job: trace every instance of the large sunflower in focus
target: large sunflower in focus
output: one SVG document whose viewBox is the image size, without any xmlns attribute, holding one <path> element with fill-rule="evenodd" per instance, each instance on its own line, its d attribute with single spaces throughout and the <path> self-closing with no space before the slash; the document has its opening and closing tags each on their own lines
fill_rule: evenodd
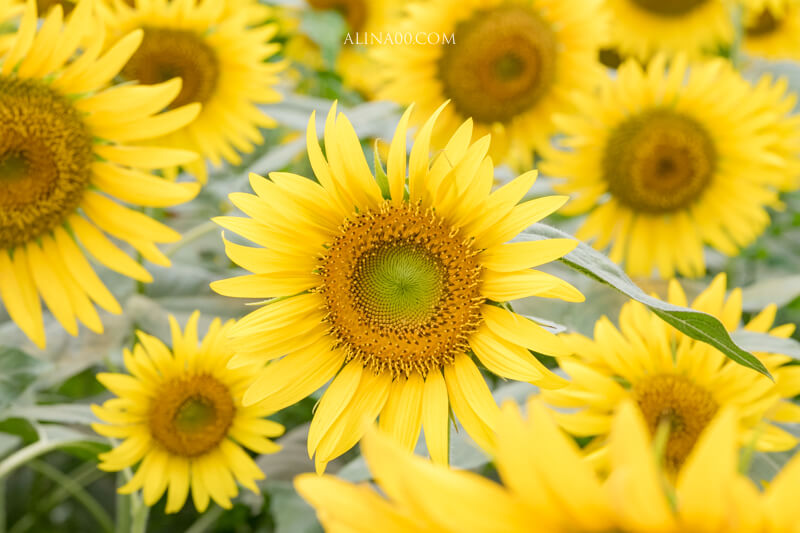
<svg viewBox="0 0 800 533">
<path fill-rule="evenodd" d="M 228 257 L 254 274 L 216 282 L 211 287 L 225 296 L 275 299 L 240 320 L 231 330 L 231 344 L 237 355 L 232 364 L 272 361 L 245 395 L 245 405 L 262 400 L 274 410 L 294 404 L 334 378 L 319 402 L 310 429 L 307 446 L 319 469 L 357 443 L 368 425 L 380 414 L 380 424 L 407 448 L 413 447 L 423 426 L 430 455 L 438 462 L 448 461 L 448 415 L 450 407 L 477 444 L 489 447 L 498 409 L 472 355 L 488 370 L 502 377 L 555 387 L 565 384 L 528 352 L 563 353 L 559 339 L 529 319 L 513 313 L 502 302 L 532 296 L 582 302 L 583 297 L 574 287 L 554 276 L 531 269 L 568 253 L 576 243 L 569 239 L 506 243 L 525 228 L 561 207 L 565 197 L 545 197 L 522 202 L 537 174 L 530 171 L 491 194 L 494 167 L 487 155 L 491 139 L 484 137 L 472 144 L 472 121 L 466 121 L 443 150 L 429 163 L 430 138 L 436 115 L 425 123 L 406 163 L 407 112 L 403 117 L 389 149 L 387 176 L 372 175 L 350 121 L 332 108 L 325 127 L 325 157 L 318 145 L 313 115 L 308 128 L 308 153 L 318 183 L 292 174 L 272 173 L 269 180 L 253 175 L 251 183 L 256 195 L 233 193 L 230 200 L 251 218 L 220 217 L 217 223 L 265 248 L 253 248 L 226 242 Z"/>
<path fill-rule="evenodd" d="M 773 59 L 800 59 L 800 2 L 796 0 L 750 0 L 745 2 L 743 48 L 748 54 Z"/>
<path fill-rule="evenodd" d="M 122 78 L 149 84 L 159 83 L 176 76 L 183 80 L 183 87 L 171 107 L 197 102 L 203 106 L 197 119 L 184 128 L 155 142 L 198 151 L 214 165 L 220 165 L 223 159 L 234 165 L 242 162 L 239 152 L 250 153 L 255 145 L 264 142 L 259 128 L 273 127 L 276 123 L 258 108 L 258 104 L 273 103 L 280 100 L 280 95 L 273 87 L 277 81 L 277 75 L 284 67 L 284 62 L 264 62 L 279 50 L 281 45 L 269 42 L 278 28 L 273 24 L 251 27 L 253 14 L 248 4 L 232 11 L 225 0 L 170 0 L 137 1 L 133 7 L 123 0 L 115 0 L 112 9 L 105 12 L 111 35 L 116 38 L 135 29 L 141 29 L 144 33 L 142 44 L 120 72 Z M 205 161 L 199 160 L 185 167 L 204 182 L 207 174 Z"/>
<path fill-rule="evenodd" d="M 146 87 L 134 84 L 103 90 L 137 48 L 143 36 L 139 30 L 128 34 L 102 55 L 103 34 L 87 34 L 95 25 L 90 0 L 83 0 L 76 8 L 65 26 L 60 5 L 53 8 L 37 32 L 37 6 L 30 1 L 13 44 L 0 59 L 0 291 L 0 297 L 12 319 L 41 348 L 45 343 L 40 297 L 69 334 L 78 334 L 78 320 L 97 333 L 104 329 L 93 304 L 117 314 L 121 308 L 90 266 L 86 253 L 110 269 L 145 283 L 153 279 L 147 271 L 106 237 L 106 233 L 129 244 L 147 260 L 168 267 L 169 261 L 154 244 L 179 240 L 180 235 L 168 227 L 110 198 L 141 206 L 165 207 L 184 202 L 197 195 L 198 184 L 170 182 L 150 174 L 150 169 L 191 162 L 197 155 L 185 150 L 131 145 L 177 130 L 198 116 L 199 104 L 184 105 L 159 114 L 181 92 L 180 79 Z M 79 42 L 89 42 L 85 53 L 75 55 Z"/>
<path fill-rule="evenodd" d="M 609 476 L 601 479 L 582 458 L 574 442 L 559 431 L 540 403 L 528 402 L 528 420 L 523 420 L 516 405 L 505 404 L 498 428 L 495 460 L 502 485 L 468 471 L 447 470 L 404 451 L 376 432 L 369 434 L 362 445 L 363 453 L 381 493 L 366 485 L 356 486 L 330 476 L 300 475 L 294 480 L 298 492 L 315 508 L 326 532 L 370 533 L 374 531 L 463 533 L 598 532 L 673 533 L 762 533 L 766 531 L 791 531 L 799 515 L 793 502 L 800 487 L 800 458 L 787 465 L 762 497 L 751 481 L 737 471 L 738 456 L 734 438 L 736 419 L 732 411 L 723 411 L 707 429 L 673 487 L 665 483 L 640 414 L 628 403 L 615 416 L 611 438 L 611 464 Z M 763 529 L 766 522 L 776 529 Z"/>
<path fill-rule="evenodd" d="M 591 212 L 576 236 L 602 249 L 611 245 L 610 258 L 623 263 L 631 275 L 650 276 L 655 265 L 662 277 L 671 278 L 676 270 L 684 276 L 701 276 L 705 270 L 703 243 L 732 256 L 762 233 L 770 221 L 765 207 L 780 207 L 778 192 L 795 186 L 798 173 L 798 138 L 797 117 L 788 117 L 796 97 L 787 94 L 785 81 L 774 84 L 766 77 L 751 87 L 722 59 L 696 65 L 688 70 L 685 56 L 678 56 L 667 71 L 663 55 L 650 62 L 646 72 L 632 59 L 621 66 L 616 80 L 608 80 L 596 96 L 579 99 L 577 113 L 557 119 L 566 136 L 561 142 L 564 151 L 549 149 L 540 168 L 549 175 L 566 178 L 555 190 L 575 195 L 568 209 L 572 213 Z"/>
<path fill-rule="evenodd" d="M 153 336 L 138 331 L 138 341 L 132 351 L 124 350 L 124 362 L 130 374 L 100 373 L 96 378 L 118 396 L 105 402 L 102 406 L 93 405 L 92 410 L 103 423 L 92 425 L 99 434 L 124 441 L 110 451 L 99 455 L 101 471 L 120 471 L 138 464 L 135 475 L 118 492 L 127 494 L 143 488 L 144 504 L 152 506 L 167 492 L 166 513 L 178 512 L 183 506 L 190 489 L 196 509 L 203 513 L 211 500 L 228 509 L 232 507 L 231 499 L 238 494 L 237 481 L 258 494 L 257 481 L 265 476 L 243 447 L 262 454 L 276 452 L 281 448 L 268 438 L 282 435 L 284 427 L 263 417 L 271 413 L 261 405 L 242 407 L 241 398 L 254 376 L 245 369 L 228 370 L 225 365 L 233 355 L 224 338 L 233 321 L 223 324 L 218 318 L 213 321 L 205 338 L 198 342 L 198 312 L 194 312 L 183 333 L 171 315 L 172 350 Z"/>
<path fill-rule="evenodd" d="M 573 91 L 590 91 L 604 74 L 596 59 L 597 49 L 605 40 L 605 24 L 594 0 L 435 0 L 406 6 L 405 16 L 389 24 L 393 33 L 415 35 L 415 44 L 375 46 L 374 54 L 380 64 L 377 72 L 382 84 L 376 96 L 405 104 L 416 102 L 419 114 L 413 121 L 422 123 L 445 99 L 453 102 L 442 114 L 439 126 L 434 133 L 434 148 L 441 148 L 466 118 L 475 120 L 475 139 L 491 132 L 493 160 L 527 168 L 531 166 L 532 152 L 547 144 L 555 129 L 550 117 L 570 105 L 568 97 Z M 416 36 L 421 36 L 422 44 L 416 44 Z"/>
<path fill-rule="evenodd" d="M 544 391 L 544 397 L 554 405 L 576 410 L 568 413 L 558 413 L 557 418 L 570 433 L 585 437 L 599 437 L 595 449 L 599 461 L 606 451 L 604 439 L 611 430 L 613 413 L 622 402 L 635 401 L 643 413 L 651 434 L 655 434 L 664 424 L 668 433 L 665 452 L 666 466 L 675 473 L 694 449 L 700 435 L 718 412 L 728 406 L 734 406 L 740 414 L 739 439 L 742 445 L 753 445 L 762 451 L 778 451 L 790 449 L 797 443 L 797 438 L 769 422 L 800 423 L 800 408 L 790 400 L 800 392 L 800 367 L 788 364 L 791 360 L 790 356 L 760 353 L 759 357 L 775 378 L 775 382 L 728 359 L 720 352 L 675 330 L 638 302 L 629 302 L 622 307 L 617 330 L 606 317 L 596 323 L 593 340 L 574 333 L 564 336 L 574 355 L 559 358 L 559 364 L 571 378 L 570 385 L 558 391 Z M 741 318 L 741 289 L 736 289 L 725 299 L 725 275 L 720 275 L 692 302 L 692 307 L 718 317 L 729 331 L 737 330 Z M 745 326 L 745 330 L 786 338 L 794 332 L 794 324 L 772 327 L 776 309 L 774 305 L 761 312 Z M 669 302 L 686 307 L 686 297 L 679 283 L 673 279 L 669 287 Z"/>
<path fill-rule="evenodd" d="M 732 11 L 735 7 L 733 0 L 604 0 L 604 9 L 611 21 L 611 44 L 617 47 L 622 54 L 634 56 L 645 60 L 657 53 L 664 53 L 668 55 L 683 53 L 694 56 L 713 51 L 720 46 L 730 43 L 733 37 Z"/>
</svg>

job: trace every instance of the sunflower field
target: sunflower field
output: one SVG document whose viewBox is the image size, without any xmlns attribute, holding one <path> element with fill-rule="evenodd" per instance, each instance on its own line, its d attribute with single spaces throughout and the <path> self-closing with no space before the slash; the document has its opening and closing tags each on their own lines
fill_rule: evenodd
<svg viewBox="0 0 800 533">
<path fill-rule="evenodd" d="M 800 88 L 800 0 L 0 0 L 0 533 L 800 533 Z"/>
</svg>

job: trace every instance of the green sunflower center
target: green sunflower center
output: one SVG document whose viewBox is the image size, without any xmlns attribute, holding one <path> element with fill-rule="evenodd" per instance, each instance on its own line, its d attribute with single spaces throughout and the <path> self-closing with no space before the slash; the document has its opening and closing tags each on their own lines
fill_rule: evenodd
<svg viewBox="0 0 800 533">
<path fill-rule="evenodd" d="M 747 35 L 754 36 L 763 36 L 775 32 L 780 26 L 781 20 L 772 14 L 772 13 L 769 9 L 765 9 L 748 23 L 745 28 Z"/>
<path fill-rule="evenodd" d="M 456 355 L 467 350 L 467 338 L 480 324 L 480 306 L 483 301 L 479 287 L 482 269 L 476 259 L 477 252 L 457 227 L 453 228 L 433 212 L 414 205 L 385 203 L 379 210 L 362 212 L 347 220 L 321 260 L 319 271 L 322 282 L 318 290 L 323 295 L 332 334 L 347 353 L 348 361 L 357 358 L 376 372 L 388 371 L 397 376 L 416 371 L 426 375 L 428 371 L 453 362 Z"/>
<path fill-rule="evenodd" d="M 485 123 L 507 122 L 533 107 L 549 89 L 554 79 L 557 43 L 553 29 L 532 9 L 521 6 L 503 5 L 499 7 L 476 12 L 468 19 L 458 24 L 455 30 L 455 44 L 442 45 L 442 54 L 438 67 L 446 98 L 451 98 L 459 113 Z"/>
<path fill-rule="evenodd" d="M 367 0 L 307 0 L 312 8 L 322 10 L 334 9 L 341 13 L 347 22 L 350 29 L 354 31 L 360 31 L 364 26 L 368 15 Z"/>
<path fill-rule="evenodd" d="M 219 75 L 219 62 L 215 53 L 202 37 L 191 31 L 148 27 L 144 29 L 144 37 L 140 46 L 122 70 L 121 75 L 126 79 L 138 81 L 143 84 L 155 84 L 164 82 L 175 77 L 183 78 L 181 91 L 168 108 L 175 108 L 194 102 L 206 103 L 211 97 L 217 86 Z"/>
<path fill-rule="evenodd" d="M 665 453 L 665 464 L 671 471 L 676 472 L 688 457 L 703 430 L 707 427 L 717 412 L 719 407 L 710 392 L 694 383 L 684 376 L 668 374 L 661 374 L 644 379 L 633 387 L 633 395 L 639 406 L 653 436 L 661 424 L 668 423 L 669 435 Z"/>
<path fill-rule="evenodd" d="M 177 378 L 163 384 L 149 414 L 149 425 L 152 437 L 171 453 L 185 457 L 195 457 L 213 450 L 226 436 L 235 415 L 235 406 L 228 388 L 210 375 L 198 375 L 186 378 Z"/>
<path fill-rule="evenodd" d="M 684 15 L 690 12 L 700 6 L 708 2 L 710 0 L 632 0 L 634 4 L 646 11 L 663 16 L 671 16 L 676 17 Z"/>
<path fill-rule="evenodd" d="M 717 157 L 714 143 L 704 127 L 690 117 L 665 109 L 655 109 L 640 113 L 623 122 L 612 131 L 608 138 L 603 159 L 603 171 L 610 193 L 619 201 L 637 211 L 663 213 L 679 210 L 694 202 L 711 181 L 715 171 Z"/>
<path fill-rule="evenodd" d="M 0 249 L 7 249 L 30 242 L 61 224 L 79 205 L 91 177 L 91 165 L 93 158 L 92 138 L 76 109 L 63 97 L 44 84 L 34 80 L 24 80 L 0 76 Z"/>
<path fill-rule="evenodd" d="M 359 303 L 379 323 L 384 325 L 401 324 L 415 325 L 423 323 L 430 318 L 441 298 L 443 290 L 443 270 L 438 259 L 422 246 L 412 242 L 406 243 L 398 241 L 377 247 L 373 252 L 362 255 L 353 276 L 353 285 L 355 296 Z"/>
</svg>

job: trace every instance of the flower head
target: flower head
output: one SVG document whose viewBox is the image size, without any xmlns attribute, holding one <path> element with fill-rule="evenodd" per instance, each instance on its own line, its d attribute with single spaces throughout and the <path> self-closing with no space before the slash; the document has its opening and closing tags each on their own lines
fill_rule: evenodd
<svg viewBox="0 0 800 533">
<path fill-rule="evenodd" d="M 96 275 L 86 256 L 121 274 L 143 282 L 152 281 L 151 274 L 108 239 L 106 233 L 127 243 L 146 259 L 163 267 L 171 264 L 155 244 L 179 240 L 180 234 L 138 211 L 121 205 L 120 201 L 136 206 L 167 207 L 192 199 L 198 192 L 198 184 L 168 181 L 152 174 L 150 170 L 193 161 L 197 154 L 187 150 L 135 144 L 175 131 L 192 121 L 200 110 L 196 103 L 161 112 L 181 92 L 181 81 L 175 78 L 153 86 L 128 85 L 106 88 L 143 40 L 141 30 L 128 33 L 102 55 L 103 35 L 90 33 L 95 26 L 91 0 L 81 0 L 65 25 L 60 5 L 51 10 L 38 30 L 36 4 L 30 0 L 13 42 L 0 59 L 0 297 L 13 320 L 41 348 L 45 343 L 40 297 L 68 333 L 77 335 L 79 321 L 97 333 L 104 329 L 93 304 L 113 313 L 120 313 L 119 304 Z M 75 54 L 82 41 L 88 48 Z"/>
<path fill-rule="evenodd" d="M 197 511 L 205 511 L 211 498 L 222 507 L 231 508 L 231 499 L 238 494 L 237 481 L 254 492 L 260 492 L 255 482 L 265 476 L 243 448 L 260 453 L 274 453 L 281 448 L 268 439 L 283 434 L 283 426 L 263 418 L 270 413 L 263 405 L 242 406 L 242 395 L 253 380 L 252 374 L 244 369 L 230 370 L 226 366 L 232 355 L 224 339 L 233 324 L 214 319 L 206 336 L 199 343 L 197 330 L 199 314 L 195 312 L 183 332 L 171 315 L 172 350 L 153 336 L 138 332 L 139 343 L 132 350 L 124 352 L 125 365 L 130 374 L 110 373 L 98 374 L 97 379 L 119 397 L 91 407 L 103 423 L 92 426 L 100 435 L 124 440 L 120 445 L 99 456 L 101 470 L 118 471 L 139 464 L 132 479 L 118 490 L 121 494 L 143 489 L 145 505 L 154 505 L 167 490 L 166 513 L 176 512 L 182 508 L 190 490 Z"/>
<path fill-rule="evenodd" d="M 277 410 L 301 400 L 333 378 L 315 412 L 308 439 L 309 454 L 315 454 L 318 469 L 353 446 L 376 416 L 405 447 L 413 447 L 423 426 L 430 453 L 437 462 L 447 462 L 447 426 L 450 407 L 476 442 L 488 447 L 498 410 L 472 356 L 497 375 L 553 387 L 564 384 L 530 353 L 529 348 L 551 355 L 563 352 L 559 339 L 534 322 L 509 310 L 503 302 L 530 296 L 580 301 L 584 298 L 574 287 L 554 276 L 531 268 L 563 256 L 576 245 L 570 238 L 510 243 L 509 239 L 563 205 L 564 197 L 548 197 L 522 201 L 537 175 L 531 171 L 491 194 L 493 175 L 488 136 L 472 144 L 472 121 L 466 121 L 439 155 L 429 162 L 430 139 L 436 115 L 421 129 L 407 162 L 405 145 L 409 112 L 404 115 L 389 149 L 387 174 L 372 175 L 351 123 L 333 107 L 327 119 L 323 157 L 313 115 L 308 128 L 309 157 L 318 183 L 296 175 L 273 172 L 268 179 L 250 176 L 255 195 L 234 193 L 230 200 L 250 218 L 220 217 L 217 223 L 263 247 L 248 247 L 225 241 L 231 259 L 254 274 L 213 283 L 211 288 L 226 296 L 275 299 L 243 318 L 230 330 L 235 365 L 276 360 L 265 368 L 245 396 L 245 404 L 263 400 Z"/>
</svg>

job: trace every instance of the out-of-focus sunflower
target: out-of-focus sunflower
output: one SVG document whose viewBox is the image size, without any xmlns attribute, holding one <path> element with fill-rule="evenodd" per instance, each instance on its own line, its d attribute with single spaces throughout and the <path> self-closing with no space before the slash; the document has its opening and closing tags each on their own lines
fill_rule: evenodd
<svg viewBox="0 0 800 533">
<path fill-rule="evenodd" d="M 182 129 L 154 142 L 198 151 L 214 165 L 220 165 L 223 159 L 232 164 L 240 164 L 241 158 L 238 152 L 248 153 L 264 140 L 259 128 L 274 127 L 275 122 L 256 106 L 280 101 L 280 95 L 273 87 L 277 82 L 277 75 L 284 67 L 284 62 L 265 62 L 281 48 L 279 44 L 269 42 L 277 28 L 273 23 L 252 28 L 250 9 L 226 10 L 226 0 L 169 0 L 137 1 L 133 7 L 122 0 L 115 0 L 113 6 L 105 12 L 110 33 L 114 39 L 137 28 L 144 31 L 143 43 L 121 71 L 121 78 L 149 84 L 160 83 L 176 75 L 183 80 L 183 88 L 171 107 L 192 103 L 202 103 L 202 109 L 196 120 Z M 184 167 L 205 182 L 207 174 L 205 161 L 199 160 Z"/>
<path fill-rule="evenodd" d="M 669 55 L 686 52 L 692 58 L 730 43 L 733 37 L 732 11 L 735 7 L 733 0 L 604 0 L 603 7 L 611 22 L 611 44 L 617 46 L 623 55 L 630 55 L 646 60 L 658 53 Z"/>
<path fill-rule="evenodd" d="M 773 59 L 800 59 L 800 3 L 796 0 L 774 0 L 770 2 L 763 0 L 751 0 L 745 2 L 743 48 L 748 54 Z"/>
<path fill-rule="evenodd" d="M 547 144 L 555 129 L 551 119 L 554 113 L 563 111 L 571 105 L 568 96 L 574 91 L 590 91 L 604 74 L 597 60 L 597 49 L 605 40 L 605 25 L 595 0 L 433 0 L 429 2 L 406 5 L 405 16 L 390 23 L 393 32 L 415 36 L 415 42 L 410 45 L 376 45 L 373 50 L 380 67 L 374 74 L 382 79 L 377 96 L 406 105 L 416 101 L 418 113 L 411 122 L 423 122 L 445 99 L 453 102 L 442 114 L 439 127 L 434 133 L 434 148 L 441 148 L 466 118 L 475 120 L 475 137 L 492 134 L 492 158 L 498 162 L 508 162 L 517 167 L 531 168 L 533 151 Z"/>
<path fill-rule="evenodd" d="M 144 503 L 152 507 L 167 490 L 166 513 L 177 512 L 183 507 L 190 489 L 196 510 L 203 512 L 211 499 L 224 508 L 232 508 L 231 499 L 238 494 L 237 482 L 259 494 L 255 480 L 264 479 L 264 474 L 243 448 L 264 454 L 277 452 L 281 447 L 268 439 L 283 434 L 283 426 L 264 418 L 269 412 L 261 405 L 243 406 L 240 399 L 254 378 L 249 369 L 232 370 L 225 367 L 232 355 L 224 339 L 232 324 L 214 320 L 202 342 L 198 342 L 198 311 L 190 319 L 184 333 L 171 315 L 172 350 L 154 337 L 138 331 L 139 344 L 124 352 L 125 365 L 130 374 L 100 373 L 96 378 L 118 397 L 106 401 L 102 406 L 92 405 L 92 410 L 104 423 L 92 426 L 101 435 L 124 440 L 121 444 L 99 456 L 101 471 L 119 471 L 140 464 L 131 480 L 118 489 L 120 493 L 127 494 L 143 488 Z"/>
<path fill-rule="evenodd" d="M 559 364 L 571 378 L 569 386 L 558 391 L 544 391 L 545 400 L 556 406 L 577 410 L 556 415 L 563 427 L 574 435 L 599 438 L 594 448 L 600 462 L 605 452 L 605 438 L 611 429 L 613 413 L 622 402 L 635 401 L 642 410 L 651 434 L 655 434 L 660 424 L 667 424 L 669 433 L 665 454 L 666 465 L 675 472 L 693 450 L 700 435 L 716 414 L 727 406 L 734 406 L 740 414 L 739 439 L 743 446 L 753 444 L 758 450 L 777 451 L 791 449 L 797 442 L 793 436 L 769 422 L 800 422 L 800 408 L 790 400 L 800 392 L 800 367 L 785 364 L 792 360 L 789 356 L 773 354 L 757 354 L 775 378 L 775 382 L 726 358 L 722 353 L 677 331 L 639 303 L 629 302 L 623 306 L 619 319 L 619 331 L 605 316 L 595 324 L 593 340 L 578 334 L 563 335 L 574 355 L 559 358 Z M 729 332 L 738 329 L 741 318 L 741 289 L 736 289 L 725 299 L 725 275 L 721 274 L 692 302 L 692 307 L 718 317 Z M 786 338 L 796 329 L 792 323 L 772 328 L 776 307 L 772 304 L 744 326 L 746 330 Z M 669 302 L 686 307 L 686 297 L 679 283 L 673 279 L 669 286 Z"/>
<path fill-rule="evenodd" d="M 181 92 L 180 79 L 146 87 L 134 84 L 104 89 L 136 49 L 143 38 L 140 30 L 127 34 L 101 56 L 102 32 L 87 40 L 87 31 L 97 27 L 93 19 L 91 0 L 83 0 L 63 26 L 61 6 L 53 8 L 38 30 L 36 4 L 29 2 L 13 44 L 0 59 L 0 273 L 0 296 L 13 321 L 41 348 L 45 343 L 40 297 L 69 334 L 78 334 L 78 320 L 97 333 L 104 329 L 93 303 L 115 314 L 121 311 L 118 303 L 96 275 L 86 258 L 88 254 L 106 267 L 145 283 L 153 280 L 147 270 L 105 237 L 105 232 L 129 244 L 148 260 L 167 267 L 170 263 L 154 244 L 179 240 L 179 233 L 135 210 L 125 207 L 110 197 L 139 206 L 167 207 L 192 199 L 200 189 L 197 183 L 173 183 L 150 174 L 151 169 L 190 162 L 198 157 L 193 152 L 160 147 L 135 146 L 130 144 L 163 135 L 185 126 L 198 115 L 198 103 L 159 113 Z M 90 42 L 85 52 L 74 57 L 79 42 Z"/>
<path fill-rule="evenodd" d="M 272 173 L 269 180 L 253 175 L 250 182 L 257 195 L 234 193 L 229 198 L 251 218 L 220 217 L 217 223 L 265 248 L 253 248 L 225 242 L 229 258 L 254 274 L 212 283 L 214 291 L 235 297 L 275 299 L 240 320 L 231 330 L 231 344 L 236 353 L 233 365 L 276 360 L 259 372 L 259 378 L 245 395 L 245 404 L 263 400 L 277 410 L 297 402 L 334 378 L 316 408 L 307 443 L 318 469 L 356 444 L 375 418 L 407 448 L 413 448 L 423 426 L 430 456 L 441 464 L 448 459 L 448 415 L 450 406 L 474 441 L 487 448 L 491 444 L 498 408 L 470 352 L 490 371 L 502 377 L 556 387 L 565 384 L 528 352 L 563 353 L 559 339 L 532 321 L 509 310 L 500 303 L 530 296 L 583 301 L 581 293 L 559 278 L 531 268 L 565 255 L 576 243 L 566 238 L 507 244 L 518 232 L 563 206 L 564 197 L 547 197 L 521 202 L 537 176 L 532 170 L 491 194 L 493 176 L 488 135 L 471 144 L 472 122 L 466 121 L 443 150 L 429 164 L 430 136 L 440 109 L 423 126 L 406 163 L 407 111 L 401 120 L 389 150 L 388 175 L 373 176 L 351 123 L 333 107 L 325 124 L 325 157 L 318 143 L 313 115 L 307 132 L 309 157 L 319 184 L 294 174 Z"/>
<path fill-rule="evenodd" d="M 781 208 L 778 192 L 796 186 L 798 171 L 798 118 L 789 116 L 797 97 L 786 92 L 786 80 L 774 84 L 767 76 L 751 87 L 722 59 L 695 65 L 687 71 L 686 56 L 678 56 L 667 71 L 664 56 L 657 56 L 645 70 L 631 59 L 621 66 L 616 80 L 608 80 L 596 95 L 585 95 L 577 101 L 579 110 L 573 115 L 557 117 L 557 122 L 567 136 L 560 142 L 564 150 L 548 149 L 540 168 L 549 175 L 566 178 L 554 188 L 560 192 L 575 194 L 566 211 L 573 214 L 591 212 L 577 234 L 579 239 L 592 241 L 599 250 L 611 245 L 610 258 L 623 263 L 631 275 L 650 276 L 655 265 L 663 278 L 671 278 L 676 270 L 684 276 L 701 276 L 705 271 L 704 242 L 727 255 L 734 255 L 760 235 L 770 222 L 766 207 Z"/>
<path fill-rule="evenodd" d="M 363 442 L 362 451 L 382 495 L 366 485 L 356 486 L 331 476 L 299 475 L 294 481 L 298 491 L 316 510 L 326 532 L 428 532 L 469 533 L 589 532 L 621 531 L 645 533 L 715 533 L 719 532 L 762 533 L 763 522 L 785 527 L 798 518 L 797 506 L 791 504 L 800 488 L 800 458 L 788 465 L 762 497 L 749 479 L 739 473 L 735 434 L 736 416 L 731 410 L 723 411 L 707 429 L 672 487 L 665 483 L 643 421 L 635 407 L 626 403 L 615 416 L 611 437 L 611 466 L 608 478 L 600 478 L 582 458 L 574 442 L 559 431 L 540 402 L 528 402 L 528 421 L 523 420 L 516 405 L 505 404 L 498 430 L 495 460 L 502 485 L 468 471 L 448 470 L 409 453 L 374 431 Z M 773 531 L 792 531 L 790 527 Z"/>
</svg>

